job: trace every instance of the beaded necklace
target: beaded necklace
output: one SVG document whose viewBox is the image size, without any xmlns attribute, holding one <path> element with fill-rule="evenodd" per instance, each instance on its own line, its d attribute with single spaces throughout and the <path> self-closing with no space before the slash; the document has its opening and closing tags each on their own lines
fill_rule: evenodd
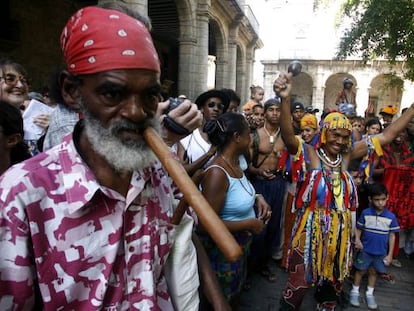
<svg viewBox="0 0 414 311">
<path fill-rule="evenodd" d="M 337 154 L 336 157 L 337 158 L 333 161 L 327 156 L 323 149 L 324 148 L 318 148 L 316 152 L 320 160 L 324 162 L 327 165 L 334 168 L 334 167 L 338 167 L 342 162 L 342 156 L 341 154 Z"/>
<path fill-rule="evenodd" d="M 335 170 L 330 166 L 328 164 L 329 168 L 328 170 L 324 165 L 322 161 L 321 162 L 321 166 L 322 174 L 328 189 L 331 193 L 333 195 L 334 199 L 331 203 L 335 208 L 336 209 L 341 208 L 342 204 L 339 203 L 340 200 L 343 200 L 342 196 L 343 188 L 341 177 L 342 169 L 341 170 L 341 165 L 338 165 L 339 169 Z"/>
</svg>

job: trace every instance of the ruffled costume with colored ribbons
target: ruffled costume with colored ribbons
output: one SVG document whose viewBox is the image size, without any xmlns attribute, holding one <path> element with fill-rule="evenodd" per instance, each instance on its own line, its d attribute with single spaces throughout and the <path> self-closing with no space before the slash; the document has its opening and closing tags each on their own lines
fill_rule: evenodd
<svg viewBox="0 0 414 311">
<path fill-rule="evenodd" d="M 330 306 L 334 308 L 341 290 L 343 280 L 349 275 L 352 264 L 352 218 L 351 211 L 356 211 L 358 200 L 356 187 L 350 174 L 345 171 L 336 172 L 323 168 L 312 169 L 306 172 L 304 168 L 307 162 L 306 147 L 303 146 L 292 162 L 292 179 L 298 181 L 296 194 L 291 209 L 295 210 L 296 218 L 292 229 L 287 261 L 287 268 L 289 272 L 289 279 L 284 291 L 280 310 L 299 310 L 302 301 L 310 284 L 317 286 L 315 297 L 319 305 Z M 333 173 L 338 181 L 336 186 L 332 185 L 331 180 Z"/>
<path fill-rule="evenodd" d="M 292 180 L 297 181 L 297 189 L 292 208 L 296 213 L 295 223 L 292 229 L 288 255 L 287 268 L 289 272 L 289 277 L 282 296 L 280 310 L 298 310 L 310 284 L 317 286 L 315 296 L 319 307 L 329 310 L 333 310 L 339 301 L 343 280 L 349 275 L 352 264 L 352 215 L 356 210 L 358 203 L 358 196 L 356 187 L 350 174 L 342 168 L 344 164 L 342 156 L 338 154 L 338 164 L 330 166 L 324 165 L 321 156 L 319 168 L 307 169 L 310 163 L 308 153 L 308 147 L 302 139 L 298 138 L 298 149 L 296 155 L 292 156 Z M 343 128 L 352 131 L 352 126 L 347 118 L 339 113 L 331 113 L 326 117 L 320 133 L 318 145 L 314 147 L 317 154 L 322 155 L 321 147 L 326 143 L 326 130 L 331 129 Z M 348 150 L 353 149 L 353 141 L 351 134 L 347 146 Z"/>
<path fill-rule="evenodd" d="M 301 237 L 305 236 L 303 256 L 304 260 L 306 281 L 313 284 L 319 284 L 325 280 L 335 283 L 337 280 L 342 281 L 350 272 L 352 252 L 351 237 L 352 226 L 351 212 L 356 210 L 358 200 L 356 188 L 351 176 L 348 172 L 339 172 L 340 186 L 339 193 L 335 194 L 330 178 L 333 172 L 321 168 L 310 171 L 304 182 L 300 183 L 294 203 L 298 213 L 292 233 L 290 250 L 297 246 Z"/>
</svg>

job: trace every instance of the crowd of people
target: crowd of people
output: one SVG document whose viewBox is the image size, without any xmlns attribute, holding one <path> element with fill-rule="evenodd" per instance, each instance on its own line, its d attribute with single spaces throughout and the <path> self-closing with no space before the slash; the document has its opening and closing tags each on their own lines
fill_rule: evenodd
<svg viewBox="0 0 414 311">
<path fill-rule="evenodd" d="M 377 308 L 374 291 L 377 275 L 388 278 L 386 266 L 402 267 L 397 257 L 401 247 L 408 256 L 414 253 L 413 223 L 405 219 L 392 183 L 387 182 L 395 170 L 404 169 L 405 174 L 414 164 L 414 106 L 406 108 L 399 118 L 395 106 L 387 106 L 376 115 L 357 116 L 352 79 L 345 79 L 334 110 L 325 110 L 318 119 L 319 110 L 291 99 L 292 80 L 288 73 L 281 73 L 274 84 L 274 92 L 266 101 L 263 87 L 251 86 L 251 100 L 242 106 L 239 96 L 232 89 L 213 89 L 200 94 L 193 103 L 181 94 L 176 105 L 160 89 L 160 64 L 151 37 L 148 19 L 122 5 L 109 4 L 83 8 L 71 17 L 62 32 L 61 45 L 66 67 L 55 72 L 46 92 L 31 92 L 24 66 L 10 59 L 0 59 L 0 139 L 2 151 L 0 168 L 0 310 L 51 310 L 64 309 L 87 310 L 237 310 L 242 291 L 250 290 L 252 273 L 258 273 L 269 282 L 276 282 L 278 264 L 289 271 L 289 279 L 280 297 L 280 310 L 299 310 L 308 288 L 315 285 L 318 310 L 334 310 L 342 297 L 344 280 L 352 276 L 353 286 L 349 294 L 351 306 L 359 306 L 362 277 L 367 271 L 366 299 L 369 309 Z M 183 167 L 241 249 L 241 256 L 235 260 L 229 258 L 190 206 L 184 213 L 191 226 L 182 256 L 195 252 L 196 256 L 186 258 L 196 266 L 186 285 L 167 271 L 168 262 L 179 249 L 178 239 L 183 223 L 171 223 L 184 197 L 145 139 L 144 132 L 150 127 L 157 130 L 174 157 Z M 191 266 L 180 266 L 183 272 Z"/>
</svg>

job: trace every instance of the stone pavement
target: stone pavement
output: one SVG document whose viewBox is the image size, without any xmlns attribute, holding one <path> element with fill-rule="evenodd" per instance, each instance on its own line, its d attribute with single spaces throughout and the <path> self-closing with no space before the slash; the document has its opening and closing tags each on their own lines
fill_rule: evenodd
<svg viewBox="0 0 414 311">
<path fill-rule="evenodd" d="M 394 276 L 395 283 L 393 284 L 378 278 L 376 287 L 374 293 L 379 311 L 414 311 L 414 260 L 406 258 L 403 253 L 399 258 L 403 266 L 402 268 L 389 267 L 389 273 Z M 243 291 L 241 301 L 240 311 L 277 311 L 279 308 L 279 300 L 281 296 L 281 292 L 287 280 L 287 273 L 282 268 L 277 268 L 275 264 L 278 280 L 274 283 L 270 283 L 261 276 L 257 274 L 253 275 L 252 280 L 252 288 L 248 291 Z M 312 311 L 316 310 L 316 304 L 313 299 L 313 289 L 311 288 L 308 292 L 303 303 L 301 311 Z M 356 311 L 360 310 L 362 311 L 369 310 L 366 304 L 364 297 L 361 301 L 361 307 L 357 308 L 350 306 L 341 310 Z M 361 298 L 365 291 L 367 279 L 364 278 L 360 288 Z M 349 293 L 350 283 L 346 282 L 344 286 L 347 295 Z"/>
</svg>

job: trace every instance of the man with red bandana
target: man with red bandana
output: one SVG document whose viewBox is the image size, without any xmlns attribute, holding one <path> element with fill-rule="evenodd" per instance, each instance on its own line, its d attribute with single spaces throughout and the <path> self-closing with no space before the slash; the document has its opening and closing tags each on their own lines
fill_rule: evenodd
<svg viewBox="0 0 414 311">
<path fill-rule="evenodd" d="M 0 178 L 0 310 L 173 310 L 172 303 L 163 270 L 174 239 L 175 229 L 171 222 L 174 197 L 181 197 L 170 178 L 143 139 L 143 130 L 149 126 L 158 127 L 156 113 L 158 104 L 160 65 L 150 34 L 143 23 L 118 11 L 86 6 L 71 17 L 62 32 L 61 43 L 67 67 L 60 77 L 63 100 L 79 102 L 84 119 L 77 123 L 73 132 L 64 138 L 61 144 L 9 170 Z M 174 121 L 183 121 L 191 130 L 199 125 L 201 118 L 195 106 L 188 101 L 177 108 L 187 111 Z M 173 144 L 183 135 L 168 136 Z"/>
</svg>

